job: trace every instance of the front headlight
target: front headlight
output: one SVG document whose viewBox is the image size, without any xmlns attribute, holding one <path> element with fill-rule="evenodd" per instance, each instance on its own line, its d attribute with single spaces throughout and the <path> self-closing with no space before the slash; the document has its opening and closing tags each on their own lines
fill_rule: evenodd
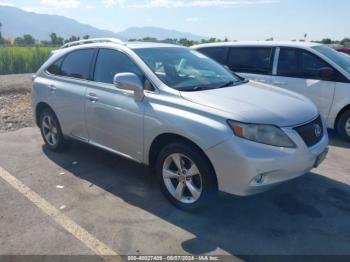
<svg viewBox="0 0 350 262">
<path fill-rule="evenodd" d="M 249 124 L 228 120 L 228 123 L 232 129 L 235 135 L 241 138 L 264 144 L 280 147 L 295 148 L 296 146 L 294 142 L 287 136 L 285 132 L 278 127 L 273 125 L 253 124 Z"/>
</svg>

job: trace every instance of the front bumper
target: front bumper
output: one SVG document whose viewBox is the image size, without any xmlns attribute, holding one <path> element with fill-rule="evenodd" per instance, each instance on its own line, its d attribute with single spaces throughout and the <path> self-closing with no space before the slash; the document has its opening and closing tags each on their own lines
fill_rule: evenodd
<svg viewBox="0 0 350 262">
<path fill-rule="evenodd" d="M 294 141 L 297 146 L 296 148 L 285 148 L 277 147 L 261 144 L 243 139 L 233 136 L 228 140 L 207 150 L 206 153 L 213 165 L 216 172 L 218 182 L 219 190 L 229 193 L 242 196 L 259 193 L 267 190 L 283 182 L 297 177 L 307 173 L 315 166 L 316 161 L 320 155 L 326 151 L 328 147 L 328 137 L 327 130 L 324 126 L 324 136 L 315 146 L 308 147 L 298 133 L 292 128 L 283 128 L 287 135 Z"/>
</svg>

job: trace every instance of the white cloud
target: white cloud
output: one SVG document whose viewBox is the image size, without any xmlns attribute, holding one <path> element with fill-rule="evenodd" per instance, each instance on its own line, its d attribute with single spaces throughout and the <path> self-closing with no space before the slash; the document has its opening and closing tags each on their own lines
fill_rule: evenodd
<svg viewBox="0 0 350 262">
<path fill-rule="evenodd" d="M 75 8 L 79 6 L 80 4 L 80 0 L 40 0 L 41 3 L 48 6 L 55 8 Z"/>
<path fill-rule="evenodd" d="M 15 5 L 11 3 L 5 2 L 0 2 L 0 6 L 9 6 L 14 7 Z"/>
<path fill-rule="evenodd" d="M 188 22 L 199 22 L 201 19 L 198 17 L 190 17 L 185 20 Z"/>
<path fill-rule="evenodd" d="M 37 7 L 28 6 L 30 7 L 23 7 L 23 11 L 24 10 L 28 12 L 32 12 L 39 13 L 42 11 L 41 8 Z"/>
<path fill-rule="evenodd" d="M 128 1 L 124 0 L 102 0 L 102 3 L 107 6 L 109 7 L 113 6 L 124 7 L 126 6 L 126 2 Z"/>
<path fill-rule="evenodd" d="M 137 3 L 129 3 L 133 1 L 119 0 L 102 0 L 102 3 L 108 6 L 112 6 L 134 8 L 177 8 L 200 7 L 230 7 L 240 5 L 248 5 L 265 4 L 269 4 L 279 2 L 279 0 L 186 0 L 188 1 L 182 0 L 151 0 L 137 1 Z"/>
</svg>

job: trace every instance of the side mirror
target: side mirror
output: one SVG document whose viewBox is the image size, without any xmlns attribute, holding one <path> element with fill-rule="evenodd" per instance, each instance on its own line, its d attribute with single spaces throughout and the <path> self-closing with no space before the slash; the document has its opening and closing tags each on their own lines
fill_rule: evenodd
<svg viewBox="0 0 350 262">
<path fill-rule="evenodd" d="M 125 90 L 129 90 L 134 91 L 134 95 L 136 100 L 140 101 L 143 99 L 144 95 L 143 89 L 143 85 L 140 79 L 136 74 L 126 72 L 128 73 L 119 73 L 114 76 L 113 83 L 117 88 Z"/>
<path fill-rule="evenodd" d="M 319 72 L 319 76 L 321 80 L 329 81 L 333 81 L 335 76 L 335 72 L 332 68 L 328 67 L 323 67 L 325 68 L 321 68 Z"/>
</svg>

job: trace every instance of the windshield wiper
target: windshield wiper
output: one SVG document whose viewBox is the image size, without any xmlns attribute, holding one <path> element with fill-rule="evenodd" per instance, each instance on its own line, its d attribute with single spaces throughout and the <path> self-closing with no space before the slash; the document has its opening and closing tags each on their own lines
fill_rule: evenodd
<svg viewBox="0 0 350 262">
<path fill-rule="evenodd" d="M 206 87 L 200 86 L 196 86 L 192 89 L 190 90 L 193 91 L 201 91 L 211 89 Z"/>
<path fill-rule="evenodd" d="M 185 91 L 189 92 L 202 91 L 206 90 L 213 89 L 213 88 L 205 86 L 194 86 L 196 87 L 188 88 L 182 88 L 177 90 L 181 91 Z"/>
<path fill-rule="evenodd" d="M 245 83 L 249 82 L 249 80 L 247 80 L 243 79 L 245 80 L 240 80 L 232 81 L 232 80 L 225 83 L 217 87 L 218 88 L 223 88 L 227 87 L 234 86 Z"/>
<path fill-rule="evenodd" d="M 249 82 L 249 80 L 244 79 L 242 80 L 237 80 L 235 81 L 231 80 L 219 86 L 214 87 L 206 86 L 196 86 L 192 88 L 177 88 L 178 91 L 182 91 L 191 92 L 200 91 L 216 89 L 222 88 L 239 85 L 239 84 L 243 84 Z"/>
<path fill-rule="evenodd" d="M 234 85 L 234 83 L 238 82 L 236 81 L 231 81 L 233 80 L 226 82 L 223 84 L 218 86 L 217 88 L 221 88 L 228 87 Z"/>
</svg>

